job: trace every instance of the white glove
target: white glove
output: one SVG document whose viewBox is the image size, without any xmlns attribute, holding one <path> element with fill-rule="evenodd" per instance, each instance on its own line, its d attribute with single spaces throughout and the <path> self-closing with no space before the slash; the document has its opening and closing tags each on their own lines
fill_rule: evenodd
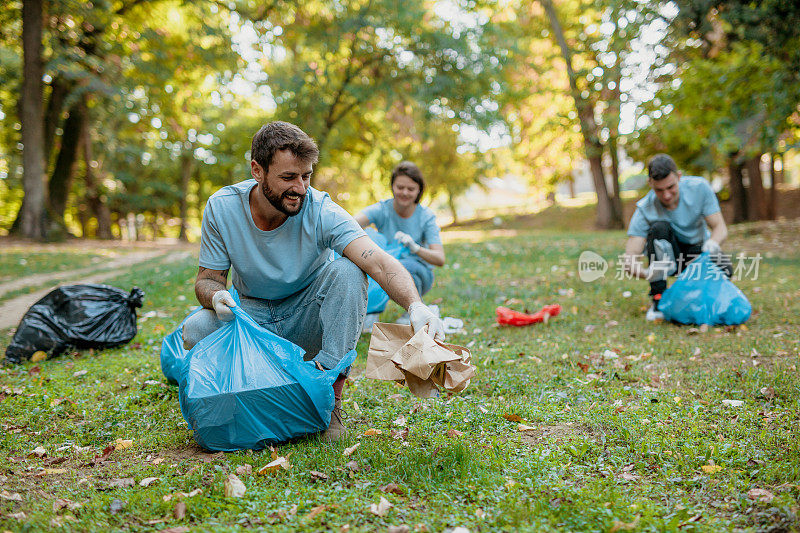
<svg viewBox="0 0 800 533">
<path fill-rule="evenodd" d="M 225 322 L 233 321 L 234 317 L 231 308 L 237 306 L 231 294 L 226 289 L 215 292 L 212 298 L 212 306 L 219 320 Z"/>
<path fill-rule="evenodd" d="M 713 239 L 708 239 L 703 243 L 701 251 L 704 252 L 708 252 L 710 256 L 715 256 L 721 254 L 721 247 L 719 243 Z"/>
<path fill-rule="evenodd" d="M 395 234 L 394 239 L 399 242 L 404 246 L 408 248 L 410 252 L 416 254 L 420 249 L 420 245 L 415 242 L 411 236 L 401 231 L 397 231 Z"/>
<path fill-rule="evenodd" d="M 443 342 L 445 339 L 444 326 L 440 318 L 435 315 L 423 302 L 414 302 L 409 306 L 408 311 L 411 324 L 415 333 L 427 326 L 427 333 L 436 340 Z"/>
</svg>

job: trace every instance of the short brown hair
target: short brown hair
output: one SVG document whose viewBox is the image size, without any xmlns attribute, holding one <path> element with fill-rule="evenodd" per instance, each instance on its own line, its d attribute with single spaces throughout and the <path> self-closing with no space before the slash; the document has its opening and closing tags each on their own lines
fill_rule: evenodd
<svg viewBox="0 0 800 533">
<path fill-rule="evenodd" d="M 281 121 L 273 121 L 262 126 L 252 139 L 251 150 L 251 160 L 256 161 L 267 173 L 275 153 L 282 150 L 289 150 L 297 158 L 305 162 L 318 163 L 319 150 L 313 139 L 298 127 L 290 123 Z"/>
<path fill-rule="evenodd" d="M 425 189 L 425 183 L 420 169 L 413 163 L 409 161 L 404 161 L 395 166 L 392 171 L 390 185 L 393 185 L 397 177 L 401 175 L 406 176 L 419 185 L 420 190 L 414 202 L 418 204 Z"/>
<path fill-rule="evenodd" d="M 667 178 L 672 173 L 678 170 L 674 160 L 669 155 L 662 153 L 663 154 L 658 154 L 653 157 L 648 164 L 648 177 L 654 181 L 658 181 Z"/>
</svg>

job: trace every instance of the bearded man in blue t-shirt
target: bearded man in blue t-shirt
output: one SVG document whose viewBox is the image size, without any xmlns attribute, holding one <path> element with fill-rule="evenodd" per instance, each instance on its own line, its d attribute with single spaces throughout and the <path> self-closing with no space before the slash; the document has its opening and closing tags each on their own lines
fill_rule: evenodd
<svg viewBox="0 0 800 533">
<path fill-rule="evenodd" d="M 240 306 L 262 327 L 296 344 L 306 351 L 306 359 L 325 369 L 331 369 L 356 346 L 366 313 L 367 283 L 365 273 L 374 278 L 393 300 L 408 310 L 414 332 L 424 328 L 437 340 L 444 340 L 444 329 L 440 319 L 423 303 L 407 270 L 372 241 L 350 214 L 332 201 L 328 194 L 310 187 L 313 166 L 318 160 L 319 151 L 314 141 L 298 127 L 289 123 L 276 121 L 263 126 L 253 138 L 251 150 L 251 179 L 222 188 L 209 198 L 203 214 L 198 274 L 195 284 L 196 298 L 205 309 L 191 316 L 183 325 L 184 346 L 188 349 L 233 318 L 234 299 L 226 289 L 228 273 L 233 268 L 232 283 L 240 295 Z M 337 440 L 345 431 L 341 416 L 341 397 L 345 376 L 340 376 L 333 386 L 336 401 L 330 424 L 323 436 L 330 440 Z M 342 256 L 335 260 L 334 252 Z"/>
<path fill-rule="evenodd" d="M 638 201 L 628 229 L 628 239 L 623 257 L 624 269 L 632 275 L 649 281 L 652 304 L 646 315 L 648 321 L 663 319 L 663 314 L 657 309 L 662 293 L 667 289 L 667 277 L 679 274 L 688 263 L 703 252 L 709 252 L 711 259 L 730 276 L 731 268 L 729 256 L 722 254 L 721 245 L 727 237 L 728 233 L 716 196 L 707 180 L 701 177 L 682 176 L 672 158 L 666 154 L 658 154 L 652 158 L 648 165 L 648 183 L 652 190 Z M 648 258 L 648 266 L 644 267 L 638 259 L 645 252 Z"/>
</svg>

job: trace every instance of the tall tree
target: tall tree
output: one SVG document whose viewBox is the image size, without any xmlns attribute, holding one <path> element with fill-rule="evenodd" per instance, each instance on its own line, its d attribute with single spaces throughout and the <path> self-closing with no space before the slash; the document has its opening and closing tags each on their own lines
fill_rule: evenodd
<svg viewBox="0 0 800 533">
<path fill-rule="evenodd" d="M 616 213 L 607 188 L 605 175 L 602 163 L 603 148 L 594 114 L 594 109 L 591 103 L 578 87 L 577 78 L 573 65 L 572 50 L 567 42 L 560 20 L 551 0 L 540 0 L 548 19 L 555 39 L 560 49 L 565 66 L 571 92 L 577 112 L 583 139 L 585 156 L 588 161 L 598 201 L 596 220 L 596 226 L 603 228 L 621 227 L 622 221 L 619 213 Z"/>
<path fill-rule="evenodd" d="M 25 237 L 39 239 L 44 237 L 44 217 L 47 194 L 45 182 L 45 170 L 42 74 L 43 76 L 42 48 L 43 0 L 24 0 L 22 8 L 23 34 L 23 53 L 24 59 L 21 113 L 24 175 L 23 182 L 25 196 L 21 213 L 21 231 Z"/>
</svg>

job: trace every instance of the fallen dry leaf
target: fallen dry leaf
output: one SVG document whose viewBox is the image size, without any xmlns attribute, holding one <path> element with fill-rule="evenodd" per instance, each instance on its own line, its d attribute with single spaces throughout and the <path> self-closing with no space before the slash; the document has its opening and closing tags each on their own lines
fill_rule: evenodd
<svg viewBox="0 0 800 533">
<path fill-rule="evenodd" d="M 757 488 L 752 488 L 747 493 L 748 498 L 759 501 L 765 503 L 770 503 L 776 496 L 771 492 L 769 490 Z"/>
<path fill-rule="evenodd" d="M 482 508 L 478 508 L 475 512 L 476 517 L 480 519 L 484 518 L 486 513 L 485 512 Z"/>
<path fill-rule="evenodd" d="M 501 416 L 507 420 L 513 422 L 522 422 L 523 419 L 518 415 L 514 414 L 504 414 Z"/>
<path fill-rule="evenodd" d="M 397 393 L 389 396 L 388 399 L 398 401 L 396 400 L 400 400 L 404 397 L 401 394 Z"/>
<path fill-rule="evenodd" d="M 173 510 L 173 516 L 176 520 L 180 520 L 185 518 L 186 512 L 186 505 L 184 501 L 180 501 L 176 503 L 176 504 Z"/>
<path fill-rule="evenodd" d="M 73 373 L 73 377 L 81 377 L 87 374 L 89 372 L 86 370 L 81 370 Z"/>
<path fill-rule="evenodd" d="M 613 523 L 609 533 L 616 533 L 617 531 L 630 530 L 634 530 L 638 524 L 640 518 L 641 517 L 637 515 L 633 521 L 629 523 L 624 522 L 616 520 Z"/>
<path fill-rule="evenodd" d="M 118 438 L 113 443 L 114 446 L 116 451 L 123 450 L 129 448 L 133 445 L 133 440 L 130 440 Z"/>
<path fill-rule="evenodd" d="M 370 436 L 381 435 L 382 431 L 378 429 L 372 428 L 367 429 L 363 434 L 365 436 Z"/>
<path fill-rule="evenodd" d="M 772 399 L 776 398 L 776 393 L 774 388 L 770 386 L 766 387 L 764 387 L 760 389 L 760 393 L 768 400 L 772 400 Z"/>
<path fill-rule="evenodd" d="M 311 509 L 311 510 L 305 517 L 305 519 L 310 520 L 328 509 L 328 505 L 320 505 Z"/>
<path fill-rule="evenodd" d="M 406 427 L 407 425 L 407 421 L 406 417 L 401 415 L 397 419 L 393 421 L 393 424 L 400 427 Z"/>
<path fill-rule="evenodd" d="M 409 429 L 407 428 L 402 428 L 404 429 L 400 429 L 394 430 L 395 429 L 390 430 L 390 434 L 393 439 L 398 440 L 403 440 L 407 437 L 409 433 Z"/>
<path fill-rule="evenodd" d="M 370 510 L 374 515 L 382 517 L 386 515 L 393 506 L 388 500 L 381 496 L 379 503 L 370 505 Z"/>
<path fill-rule="evenodd" d="M 713 474 L 722 470 L 724 469 L 721 466 L 712 464 L 707 464 L 709 465 L 705 465 L 701 466 L 702 471 L 708 474 Z"/>
<path fill-rule="evenodd" d="M 309 473 L 311 477 L 312 481 L 316 481 L 320 480 L 324 481 L 329 479 L 328 475 L 322 472 L 312 470 Z"/>
<path fill-rule="evenodd" d="M 156 457 L 152 462 L 153 465 L 157 465 L 162 463 L 163 461 L 164 463 L 164 458 L 162 457 Z"/>
<path fill-rule="evenodd" d="M 360 470 L 360 468 L 357 462 L 355 461 L 349 461 L 346 465 L 348 469 L 352 472 L 356 472 Z"/>
<path fill-rule="evenodd" d="M 147 487 L 154 483 L 160 479 L 159 477 L 148 477 L 143 479 L 138 483 L 142 487 Z"/>
<path fill-rule="evenodd" d="M 404 525 L 394 526 L 389 526 L 387 530 L 387 533 L 409 533 L 411 530 L 410 526 L 403 524 Z"/>
<path fill-rule="evenodd" d="M 36 448 L 32 450 L 29 454 L 29 457 L 33 456 L 41 458 L 47 455 L 45 448 L 41 446 L 37 446 Z"/>
<path fill-rule="evenodd" d="M 246 487 L 240 479 L 234 474 L 230 474 L 224 484 L 224 493 L 226 497 L 233 498 L 242 498 L 246 491 Z"/>
<path fill-rule="evenodd" d="M 11 493 L 6 490 L 2 490 L 1 492 L 0 490 L 0 499 L 11 501 L 22 501 L 22 496 L 18 493 Z"/>
<path fill-rule="evenodd" d="M 401 496 L 405 494 L 405 491 L 400 486 L 395 483 L 390 483 L 380 488 L 381 492 L 390 493 L 396 494 Z"/>
<path fill-rule="evenodd" d="M 239 476 L 251 475 L 252 473 L 252 465 L 250 464 L 243 464 L 245 465 L 241 465 L 236 468 L 235 473 Z"/>
<path fill-rule="evenodd" d="M 134 478 L 116 478 L 109 481 L 109 486 L 115 488 L 125 488 L 134 486 L 135 482 Z"/>
<path fill-rule="evenodd" d="M 185 526 L 177 526 L 175 527 L 169 528 L 161 530 L 160 529 L 160 533 L 188 533 L 190 530 L 190 528 Z"/>
<path fill-rule="evenodd" d="M 463 435 L 463 432 L 460 431 L 455 429 L 449 429 L 447 433 L 448 437 L 454 438 Z"/>
<path fill-rule="evenodd" d="M 43 351 L 40 350 L 33 353 L 30 359 L 30 361 L 36 363 L 47 359 L 47 353 Z"/>
<path fill-rule="evenodd" d="M 6 517 L 20 521 L 26 520 L 27 519 L 27 515 L 23 511 L 19 511 L 21 512 L 7 514 Z"/>
<path fill-rule="evenodd" d="M 478 409 L 484 414 L 488 414 L 489 410 L 482 406 L 478 406 Z"/>
<path fill-rule="evenodd" d="M 532 426 L 524 424 L 520 424 L 517 426 L 517 430 L 521 432 L 531 431 L 536 430 L 536 428 Z"/>
<path fill-rule="evenodd" d="M 351 456 L 360 446 L 362 444 L 360 443 L 361 442 L 357 443 L 351 447 L 345 449 L 343 453 L 344 456 L 347 457 Z"/>
<path fill-rule="evenodd" d="M 281 469 L 288 470 L 292 467 L 287 457 L 280 456 L 258 470 L 257 473 L 259 475 L 264 475 L 268 473 L 276 473 Z"/>
<path fill-rule="evenodd" d="M 75 510 L 81 507 L 81 504 L 72 501 L 67 499 L 57 499 L 52 503 L 52 508 L 55 513 L 63 509 Z"/>
<path fill-rule="evenodd" d="M 624 472 L 619 475 L 619 478 L 628 481 L 634 481 L 638 480 L 638 476 L 634 474 L 632 474 L 628 472 Z"/>
</svg>

